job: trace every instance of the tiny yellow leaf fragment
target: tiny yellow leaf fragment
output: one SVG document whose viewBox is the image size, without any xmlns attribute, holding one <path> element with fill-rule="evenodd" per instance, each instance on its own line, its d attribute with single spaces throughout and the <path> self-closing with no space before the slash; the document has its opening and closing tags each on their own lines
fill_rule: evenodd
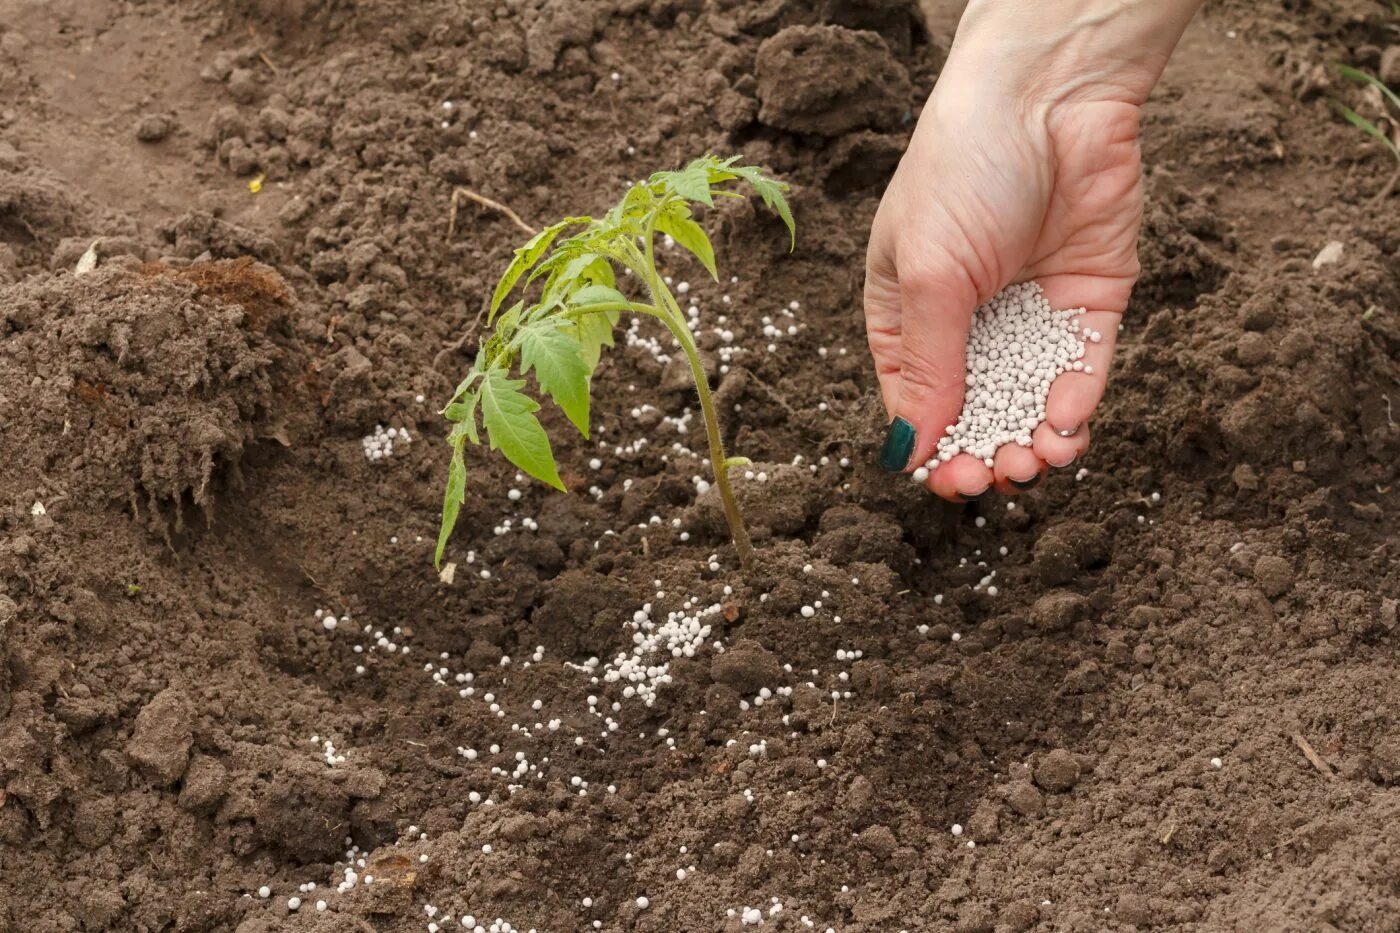
<svg viewBox="0 0 1400 933">
<path fill-rule="evenodd" d="M 262 189 L 265 178 L 265 173 L 260 173 L 248 182 L 248 188 L 251 193 L 255 194 L 259 193 Z"/>
</svg>

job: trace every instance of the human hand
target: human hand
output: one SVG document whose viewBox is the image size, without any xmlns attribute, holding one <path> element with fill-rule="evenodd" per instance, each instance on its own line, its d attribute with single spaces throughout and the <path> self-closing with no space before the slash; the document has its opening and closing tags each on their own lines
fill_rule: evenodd
<svg viewBox="0 0 1400 933">
<path fill-rule="evenodd" d="M 1046 421 L 1033 433 L 1031 446 L 1005 445 L 994 454 L 993 467 L 962 453 L 932 471 L 927 486 L 945 499 L 966 500 L 994 487 L 1007 494 L 1035 485 L 1048 466 L 1067 466 L 1088 447 L 1088 422 L 1102 395 L 1121 315 L 1139 271 L 1136 244 L 1144 207 L 1137 133 L 1140 108 L 1180 30 L 1159 56 L 1144 53 L 1101 75 L 1066 63 L 1075 43 L 1087 43 L 1104 23 L 1056 22 L 1050 37 L 1025 34 L 1024 17 L 1012 27 L 988 14 L 993 1 L 971 6 L 952 52 L 877 213 L 868 252 L 865 309 L 868 334 L 886 407 L 894 420 L 881 462 L 889 470 L 913 470 L 934 456 L 937 442 L 962 411 L 967 337 L 973 309 L 1010 283 L 1035 279 L 1055 309 L 1084 307 L 1080 325 L 1103 333 L 1101 343 L 1086 343 L 1086 372 L 1066 372 L 1053 382 L 1046 404 Z M 1148 25 L 1116 22 L 1104 42 L 1125 43 Z M 1050 7 L 1067 6 L 1077 17 L 1098 0 L 1050 0 Z M 1177 14 L 1189 18 L 1194 2 L 1180 2 Z"/>
</svg>

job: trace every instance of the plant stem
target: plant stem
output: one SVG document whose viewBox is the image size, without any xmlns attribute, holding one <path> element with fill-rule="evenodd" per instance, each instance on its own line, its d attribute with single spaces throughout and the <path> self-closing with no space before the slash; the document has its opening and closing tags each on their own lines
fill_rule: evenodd
<svg viewBox="0 0 1400 933">
<path fill-rule="evenodd" d="M 715 484 L 719 491 L 726 519 L 742 568 L 748 571 L 753 565 L 753 547 L 729 481 L 726 453 L 707 377 L 686 320 L 677 303 L 655 269 L 654 258 L 654 217 L 647 230 L 644 275 L 655 304 L 670 313 L 661 317 L 685 353 L 698 394 L 707 436 Z"/>
<path fill-rule="evenodd" d="M 698 352 L 688 328 L 683 322 L 670 327 L 685 352 L 695 381 L 707 434 L 714 477 L 720 494 L 727 522 L 742 567 L 746 570 L 753 566 L 753 548 L 729 480 L 727 462 L 728 458 L 724 448 L 711 391 Z"/>
</svg>

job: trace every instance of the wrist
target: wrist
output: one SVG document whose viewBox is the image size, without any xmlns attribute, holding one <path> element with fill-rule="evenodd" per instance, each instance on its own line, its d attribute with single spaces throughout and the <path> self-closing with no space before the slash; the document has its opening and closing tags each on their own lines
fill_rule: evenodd
<svg viewBox="0 0 1400 933">
<path fill-rule="evenodd" d="M 963 16 L 944 72 L 966 86 L 981 85 L 1001 96 L 1009 95 L 1031 108 L 1052 107 L 1059 102 L 1116 101 L 1141 105 L 1159 78 L 1187 23 L 1204 0 L 970 0 Z"/>
</svg>

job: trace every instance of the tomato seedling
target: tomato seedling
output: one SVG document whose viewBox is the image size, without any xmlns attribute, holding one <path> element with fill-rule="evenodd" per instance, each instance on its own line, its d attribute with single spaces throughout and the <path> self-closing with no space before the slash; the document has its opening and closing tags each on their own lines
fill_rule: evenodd
<svg viewBox="0 0 1400 933">
<path fill-rule="evenodd" d="M 710 388 L 687 319 L 656 266 L 655 237 L 666 234 L 697 258 L 713 278 L 718 278 L 713 245 L 692 212 L 692 204 L 713 205 L 715 197 L 743 197 L 730 183 L 744 183 L 781 217 L 795 246 L 795 225 L 784 195 L 789 186 L 731 158 L 706 156 L 677 171 L 662 171 L 630 187 L 623 199 L 602 217 L 569 217 L 541 230 L 515 252 L 492 297 L 488 318 L 495 328 L 481 344 L 474 363 L 441 413 L 453 424 L 448 440 L 452 454 L 434 563 L 439 563 L 463 503 L 466 483 L 465 442 L 480 446 L 483 432 L 490 445 L 527 474 L 564 491 L 550 441 L 536 414 L 542 406 L 524 390 L 528 373 L 585 438 L 589 435 L 590 383 L 604 347 L 613 346 L 613 330 L 624 312 L 656 318 L 667 328 L 686 356 L 701 406 L 715 481 L 741 565 L 751 564 L 752 547 L 728 478 L 728 468 L 749 463 L 726 455 Z M 525 285 L 544 280 L 534 303 L 520 300 L 503 311 L 501 306 L 527 273 Z M 631 298 L 618 289 L 617 268 L 629 271 L 645 290 L 642 298 Z M 561 234 L 573 228 L 582 228 L 561 240 Z"/>
</svg>

